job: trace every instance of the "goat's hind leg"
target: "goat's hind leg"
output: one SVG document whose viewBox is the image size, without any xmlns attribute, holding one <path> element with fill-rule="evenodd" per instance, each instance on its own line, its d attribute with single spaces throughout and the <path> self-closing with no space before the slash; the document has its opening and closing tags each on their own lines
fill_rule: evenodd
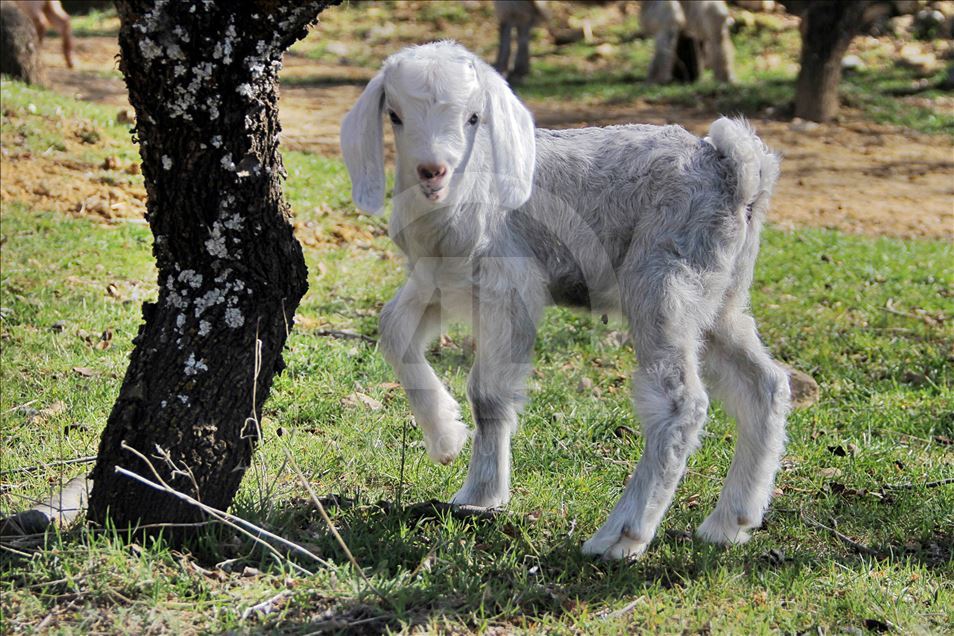
<svg viewBox="0 0 954 636">
<path fill-rule="evenodd" d="M 723 401 L 727 410 L 737 421 L 737 438 L 735 452 L 726 481 L 715 509 L 697 530 L 698 535 L 708 541 L 722 544 L 741 543 L 750 538 L 747 530 L 759 526 L 772 494 L 774 479 L 785 442 L 785 421 L 789 406 L 789 385 L 786 373 L 768 354 L 758 337 L 753 318 L 740 310 L 724 316 L 709 337 L 705 357 L 705 375 L 714 395 Z"/>
<path fill-rule="evenodd" d="M 423 432 L 425 448 L 433 461 L 447 465 L 456 458 L 468 438 L 468 429 L 460 420 L 460 407 L 444 386 L 424 356 L 425 346 L 440 333 L 440 305 L 421 303 L 413 282 L 408 282 L 395 298 L 387 304 L 381 314 L 379 347 L 398 377 L 407 395 L 416 420 Z"/>
</svg>

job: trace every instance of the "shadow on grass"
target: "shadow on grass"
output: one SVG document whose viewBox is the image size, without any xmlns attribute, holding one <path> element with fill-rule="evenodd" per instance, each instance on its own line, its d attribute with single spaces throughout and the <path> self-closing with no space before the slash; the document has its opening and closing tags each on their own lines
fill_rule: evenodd
<svg viewBox="0 0 954 636">
<path fill-rule="evenodd" d="M 589 75 L 582 75 L 562 67 L 544 66 L 516 89 L 521 97 L 539 100 L 561 99 L 570 101 L 582 98 L 599 101 L 606 105 L 629 104 L 640 100 L 648 103 L 685 108 L 700 112 L 754 116 L 790 117 L 794 95 L 794 82 L 790 78 L 768 77 L 735 85 L 727 85 L 710 78 L 693 84 L 679 84 L 657 85 L 647 83 L 644 74 L 629 72 L 614 73 L 600 72 Z M 561 122 L 547 122 L 555 126 Z"/>
</svg>

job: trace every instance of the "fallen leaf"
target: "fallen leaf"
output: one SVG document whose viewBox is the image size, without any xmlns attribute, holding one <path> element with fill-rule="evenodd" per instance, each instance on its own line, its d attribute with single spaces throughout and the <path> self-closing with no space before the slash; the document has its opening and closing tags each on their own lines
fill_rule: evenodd
<svg viewBox="0 0 954 636">
<path fill-rule="evenodd" d="M 342 400 L 343 404 L 350 407 L 356 406 L 360 403 L 374 411 L 380 410 L 383 406 L 381 402 L 365 394 L 358 392 L 354 392 Z"/>
<path fill-rule="evenodd" d="M 819 474 L 823 477 L 829 479 L 840 477 L 842 475 L 842 471 L 840 469 L 833 467 L 828 467 L 830 468 L 825 468 L 819 471 Z"/>
<path fill-rule="evenodd" d="M 92 377 L 95 375 L 95 371 L 93 369 L 86 367 L 77 366 L 72 368 L 72 371 L 79 375 L 83 377 Z"/>
</svg>

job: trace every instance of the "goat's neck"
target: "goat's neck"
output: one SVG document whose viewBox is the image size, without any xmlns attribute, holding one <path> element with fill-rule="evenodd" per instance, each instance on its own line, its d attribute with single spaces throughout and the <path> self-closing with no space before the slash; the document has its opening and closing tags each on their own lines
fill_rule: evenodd
<svg viewBox="0 0 954 636">
<path fill-rule="evenodd" d="M 487 227 L 495 216 L 494 206 L 473 196 L 474 184 L 466 178 L 454 184 L 451 198 L 445 206 L 435 208 L 420 197 L 416 181 L 406 184 L 399 169 L 393 197 L 393 211 L 389 225 L 389 235 L 412 262 L 424 257 L 453 258 L 470 257 L 486 243 L 488 234 Z"/>
</svg>

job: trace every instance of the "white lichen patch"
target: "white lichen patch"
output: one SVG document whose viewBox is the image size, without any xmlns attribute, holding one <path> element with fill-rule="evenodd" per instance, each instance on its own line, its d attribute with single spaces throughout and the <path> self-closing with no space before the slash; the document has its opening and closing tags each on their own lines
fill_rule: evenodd
<svg viewBox="0 0 954 636">
<path fill-rule="evenodd" d="M 163 169 L 167 171 L 171 169 L 173 165 L 173 162 L 171 158 L 165 155 L 162 155 L 161 160 Z"/>
<path fill-rule="evenodd" d="M 199 317 L 209 308 L 217 304 L 223 303 L 226 298 L 226 290 L 216 288 L 208 291 L 202 296 L 196 299 L 194 306 L 194 313 L 195 317 Z"/>
<path fill-rule="evenodd" d="M 178 281 L 185 283 L 194 289 L 201 287 L 203 280 L 203 276 L 191 269 L 181 270 L 178 276 Z"/>
<path fill-rule="evenodd" d="M 229 171 L 235 171 L 236 166 L 233 160 L 231 153 L 227 153 L 227 154 L 223 156 L 221 160 L 221 164 L 223 168 Z"/>
<path fill-rule="evenodd" d="M 234 307 L 230 307 L 226 309 L 224 318 L 226 325 L 232 328 L 236 328 L 241 327 L 244 323 L 244 317 L 239 309 Z"/>
<path fill-rule="evenodd" d="M 198 335 L 203 337 L 209 334 L 211 330 L 211 323 L 205 320 L 201 320 L 199 324 Z"/>
<path fill-rule="evenodd" d="M 223 222 L 223 226 L 227 229 L 235 231 L 240 231 L 243 225 L 243 221 L 241 217 L 237 212 L 231 216 L 226 218 Z"/>
<path fill-rule="evenodd" d="M 208 367 L 203 360 L 196 360 L 194 353 L 191 353 L 185 364 L 184 372 L 186 376 L 194 376 L 200 373 L 208 370 Z"/>
<path fill-rule="evenodd" d="M 228 255 L 226 244 L 226 238 L 222 232 L 222 225 L 218 222 L 214 222 L 211 232 L 211 237 L 205 242 L 205 246 L 209 254 L 218 258 L 226 258 Z"/>
</svg>

